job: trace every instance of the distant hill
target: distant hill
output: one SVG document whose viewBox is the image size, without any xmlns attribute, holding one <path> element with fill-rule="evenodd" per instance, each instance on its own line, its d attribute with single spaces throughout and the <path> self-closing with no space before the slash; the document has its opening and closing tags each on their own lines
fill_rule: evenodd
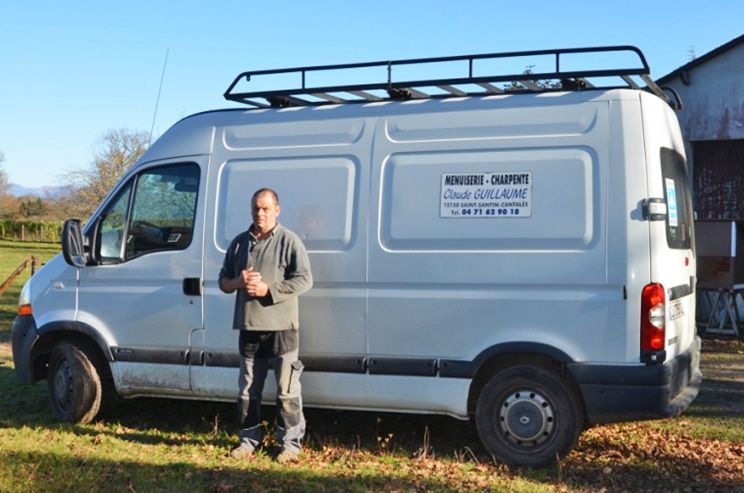
<svg viewBox="0 0 744 493">
<path fill-rule="evenodd" d="M 62 187 L 54 187 L 50 186 L 46 187 L 26 187 L 21 185 L 10 183 L 9 193 L 17 197 L 32 196 L 43 198 L 55 198 L 62 192 Z"/>
</svg>

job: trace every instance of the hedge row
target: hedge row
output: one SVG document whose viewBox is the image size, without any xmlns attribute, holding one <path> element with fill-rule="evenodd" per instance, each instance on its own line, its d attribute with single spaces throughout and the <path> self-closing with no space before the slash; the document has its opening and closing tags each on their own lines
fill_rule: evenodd
<svg viewBox="0 0 744 493">
<path fill-rule="evenodd" d="M 24 241 L 53 242 L 60 242 L 62 223 L 54 221 L 45 221 L 39 222 L 25 221 L 4 220 L 0 222 L 0 238 Z"/>
</svg>

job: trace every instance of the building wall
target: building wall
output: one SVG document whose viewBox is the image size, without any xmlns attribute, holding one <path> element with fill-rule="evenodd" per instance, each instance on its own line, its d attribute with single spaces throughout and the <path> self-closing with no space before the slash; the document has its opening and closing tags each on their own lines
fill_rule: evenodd
<svg viewBox="0 0 744 493">
<path fill-rule="evenodd" d="M 670 80 L 659 81 L 662 86 L 670 86 L 678 91 L 685 107 L 678 114 L 685 142 L 693 188 L 694 204 L 699 220 L 714 219 L 744 220 L 744 42 L 741 37 L 731 42 L 734 46 L 710 57 L 688 71 L 686 84 L 679 75 Z M 709 324 L 699 324 L 701 330 L 743 335 L 736 327 L 742 323 L 741 317 L 735 321 L 728 318 L 729 313 L 720 308 L 711 314 L 712 305 L 709 292 L 698 287 L 698 320 L 706 320 Z M 726 237 L 705 238 L 714 244 L 726 244 Z M 739 296 L 736 302 L 739 314 L 744 314 L 744 300 Z M 702 268 L 705 262 L 699 257 L 698 268 Z"/>
<path fill-rule="evenodd" d="M 682 98 L 684 108 L 677 113 L 684 135 L 687 141 L 744 139 L 744 42 L 692 68 L 688 73 L 689 86 L 677 77 L 665 85 L 675 88 Z"/>
<path fill-rule="evenodd" d="M 684 137 L 689 170 L 693 187 L 694 205 L 699 219 L 727 219 L 744 220 L 744 42 L 738 44 L 706 60 L 668 81 L 662 81 L 662 86 L 672 87 L 680 94 L 684 107 L 677 113 Z"/>
</svg>

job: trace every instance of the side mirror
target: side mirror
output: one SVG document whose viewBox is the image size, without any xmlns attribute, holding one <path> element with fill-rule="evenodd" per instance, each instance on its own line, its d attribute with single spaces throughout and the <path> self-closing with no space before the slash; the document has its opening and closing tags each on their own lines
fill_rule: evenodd
<svg viewBox="0 0 744 493">
<path fill-rule="evenodd" d="M 70 265 L 77 267 L 84 267 L 86 264 L 86 258 L 84 248 L 84 243 L 80 221 L 76 219 L 70 219 L 65 222 L 63 226 L 61 239 L 63 256 L 66 262 Z"/>
</svg>

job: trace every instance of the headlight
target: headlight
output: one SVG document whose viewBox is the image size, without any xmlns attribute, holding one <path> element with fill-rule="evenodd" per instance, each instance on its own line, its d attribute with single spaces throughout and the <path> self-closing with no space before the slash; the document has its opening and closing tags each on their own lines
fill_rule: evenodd
<svg viewBox="0 0 744 493">
<path fill-rule="evenodd" d="M 29 279 L 24 285 L 21 291 L 19 298 L 18 315 L 21 316 L 28 315 L 32 315 L 31 303 L 30 292 L 30 286 L 31 280 Z"/>
</svg>

